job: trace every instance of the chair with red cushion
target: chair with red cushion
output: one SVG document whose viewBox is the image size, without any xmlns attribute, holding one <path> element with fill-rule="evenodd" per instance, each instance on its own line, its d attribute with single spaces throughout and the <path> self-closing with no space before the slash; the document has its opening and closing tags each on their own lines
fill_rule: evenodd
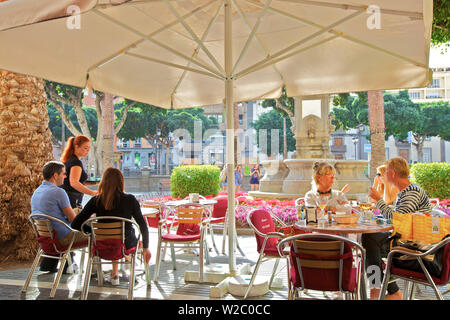
<svg viewBox="0 0 450 320">
<path fill-rule="evenodd" d="M 263 209 L 256 209 L 247 214 L 247 222 L 254 232 L 257 244 L 257 249 L 259 256 L 248 287 L 244 297 L 245 300 L 250 292 L 254 282 L 261 263 L 271 259 L 276 259 L 276 260 L 269 284 L 270 287 L 275 276 L 279 263 L 279 259 L 283 258 L 284 259 L 288 257 L 283 254 L 280 254 L 277 247 L 279 240 L 284 238 L 285 235 L 276 231 L 274 220 L 283 227 L 287 227 L 279 218 L 271 214 L 267 211 Z"/>
<path fill-rule="evenodd" d="M 163 244 L 170 244 L 172 248 L 199 248 L 199 262 L 200 268 L 199 281 L 203 282 L 203 269 L 204 261 L 203 257 L 205 253 L 207 263 L 209 263 L 208 251 L 205 234 L 207 230 L 211 214 L 209 207 L 196 203 L 186 203 L 188 204 L 179 205 L 174 208 L 172 212 L 178 224 L 176 230 L 173 228 L 162 228 L 167 221 L 164 219 L 159 220 L 158 234 L 158 241 L 156 261 L 153 281 L 158 282 L 159 271 L 161 260 L 161 249 Z M 175 255 L 172 254 L 173 261 L 175 261 Z M 174 264 L 174 270 L 176 267 L 175 262 Z"/>
<path fill-rule="evenodd" d="M 394 278 L 402 279 L 406 281 L 407 285 L 405 286 L 408 290 L 410 282 L 412 284 L 411 293 L 406 292 L 402 293 L 405 298 L 412 298 L 414 291 L 414 287 L 416 284 L 420 284 L 432 287 L 438 300 L 444 300 L 442 293 L 439 291 L 438 286 L 444 286 L 448 284 L 450 279 L 450 237 L 447 238 L 434 245 L 430 249 L 423 253 L 415 253 L 410 251 L 399 249 L 394 249 L 389 252 L 386 265 L 385 272 L 379 298 L 380 300 L 384 300 L 386 293 L 388 283 Z M 394 266 L 393 259 L 396 254 L 406 255 L 417 259 L 422 270 L 422 272 L 414 271 Z M 432 275 L 427 269 L 423 261 L 424 258 L 429 255 L 436 255 L 437 250 L 442 250 L 442 260 L 441 258 L 442 267 L 440 276 Z"/>
<path fill-rule="evenodd" d="M 22 292 L 26 292 L 33 274 L 40 261 L 41 257 L 45 257 L 60 260 L 59 268 L 50 293 L 50 298 L 54 297 L 62 275 L 64 266 L 67 260 L 68 265 L 71 266 L 72 264 L 70 252 L 79 249 L 87 247 L 88 240 L 74 243 L 75 236 L 80 231 L 74 230 L 63 221 L 57 218 L 45 214 L 35 213 L 30 215 L 29 219 L 31 223 L 40 247 L 36 255 L 26 280 L 22 289 Z M 64 247 L 58 241 L 56 232 L 51 223 L 57 223 L 62 225 L 70 231 L 73 236 L 71 241 L 68 246 Z M 82 270 L 84 258 L 84 252 L 83 250 L 80 268 L 80 274 Z"/>
<path fill-rule="evenodd" d="M 281 252 L 286 245 L 290 244 L 289 275 L 289 299 L 291 300 L 296 298 L 301 290 L 309 289 L 323 291 L 339 291 L 344 293 L 347 299 L 350 295 L 354 298 L 359 298 L 360 288 L 361 282 L 363 278 L 363 267 L 365 263 L 365 251 L 360 244 L 350 239 L 336 235 L 326 234 L 301 234 L 283 239 L 278 245 L 278 250 Z M 356 249 L 354 256 L 352 249 Z"/>
<path fill-rule="evenodd" d="M 221 196 L 214 199 L 218 202 L 213 205 L 212 214 L 210 221 L 209 227 L 209 231 L 214 248 L 217 254 L 219 254 L 215 241 L 214 236 L 214 229 L 219 229 L 223 230 L 222 245 L 222 254 L 225 254 L 225 247 L 226 239 L 228 228 L 227 220 L 228 198 Z M 235 235 L 236 242 L 237 248 L 243 256 L 245 255 L 240 246 L 238 242 L 237 236 Z M 237 207 L 239 202 L 235 198 L 235 210 Z"/>
<path fill-rule="evenodd" d="M 142 235 L 139 226 L 135 221 L 121 217 L 111 216 L 104 216 L 100 217 L 94 217 L 87 220 L 81 225 L 81 230 L 86 230 L 85 225 L 90 227 L 91 231 L 90 235 L 89 254 L 87 270 L 85 277 L 81 299 L 85 300 L 87 299 L 92 269 L 94 265 L 99 267 L 103 264 L 119 264 L 130 265 L 130 271 L 128 293 L 128 299 L 132 301 L 135 278 L 135 267 L 137 254 L 142 251 L 141 242 Z M 130 223 L 134 229 L 138 231 L 137 242 L 137 246 L 127 249 L 125 245 L 125 227 L 126 223 Z M 144 262 L 147 284 L 149 284 L 148 265 Z M 130 258 L 128 261 L 124 258 Z M 100 274 L 98 279 L 102 278 Z"/>
</svg>

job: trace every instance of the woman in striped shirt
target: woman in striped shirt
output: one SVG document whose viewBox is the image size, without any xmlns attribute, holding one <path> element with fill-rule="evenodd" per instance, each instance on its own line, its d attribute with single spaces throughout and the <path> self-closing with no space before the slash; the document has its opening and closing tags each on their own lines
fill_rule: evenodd
<svg viewBox="0 0 450 320">
<path fill-rule="evenodd" d="M 385 218 L 392 219 L 393 212 L 408 213 L 418 212 L 423 213 L 432 211 L 428 197 L 424 191 L 418 186 L 409 182 L 409 167 L 406 161 L 402 158 L 392 158 L 386 162 L 386 180 L 400 190 L 397 196 L 394 210 L 388 206 L 382 198 L 382 195 L 373 188 L 370 188 L 369 196 L 376 201 L 376 206 Z M 386 256 L 389 249 L 389 240 L 390 232 L 382 233 L 362 234 L 362 244 L 366 251 L 367 260 L 366 269 L 371 266 L 377 266 L 381 272 L 383 263 L 382 258 Z M 402 298 L 402 294 L 399 290 L 398 285 L 394 282 L 388 285 L 388 294 L 385 300 L 396 300 Z M 380 288 L 371 288 L 371 299 L 377 299 L 380 291 Z"/>
</svg>

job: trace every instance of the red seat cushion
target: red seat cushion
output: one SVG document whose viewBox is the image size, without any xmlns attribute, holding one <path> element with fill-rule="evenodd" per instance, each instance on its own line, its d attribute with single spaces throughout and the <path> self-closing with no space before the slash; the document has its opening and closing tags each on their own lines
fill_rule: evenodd
<svg viewBox="0 0 450 320">
<path fill-rule="evenodd" d="M 179 224 L 176 234 L 179 236 L 189 236 L 196 235 L 200 236 L 200 225 L 198 224 L 184 223 L 180 223 L 182 224 Z"/>
<path fill-rule="evenodd" d="M 214 204 L 212 212 L 212 218 L 224 218 L 226 214 L 228 206 L 228 199 L 225 197 L 218 197 L 215 199 L 217 202 L 218 203 Z"/>
<path fill-rule="evenodd" d="M 147 216 L 145 216 L 145 218 L 147 222 L 148 227 L 157 228 L 158 228 L 159 220 L 160 220 L 160 216 L 158 213 L 155 217 Z"/>
<path fill-rule="evenodd" d="M 412 271 L 395 267 L 396 266 L 392 266 L 391 269 L 391 274 L 396 275 L 404 277 L 419 279 L 427 282 L 427 279 L 424 273 Z M 433 276 L 431 276 L 436 285 L 443 285 L 447 283 L 449 281 L 442 283 L 441 279 Z"/>
<path fill-rule="evenodd" d="M 67 250 L 68 246 L 62 246 L 56 239 L 56 234 L 55 230 L 53 230 L 54 238 L 55 239 L 53 239 L 49 237 L 37 237 L 37 240 L 41 248 L 44 252 L 46 254 L 53 255 L 57 255 L 60 253 L 55 250 L 54 244 L 55 244 L 57 249 L 61 252 L 63 252 Z M 88 240 L 84 240 L 73 244 L 71 249 L 74 249 L 87 246 L 88 242 Z"/>
<path fill-rule="evenodd" d="M 119 239 L 106 239 L 104 240 L 97 240 L 95 244 L 93 244 L 93 248 L 94 254 L 102 259 L 107 260 L 118 260 L 124 257 L 122 250 L 123 248 L 125 254 L 128 255 L 134 253 L 136 250 L 136 246 L 126 250 L 124 243 Z"/>
<path fill-rule="evenodd" d="M 166 235 L 162 235 L 162 239 L 166 241 L 180 242 L 187 241 L 194 241 L 200 239 L 200 234 L 187 235 L 169 234 L 164 234 Z"/>
</svg>

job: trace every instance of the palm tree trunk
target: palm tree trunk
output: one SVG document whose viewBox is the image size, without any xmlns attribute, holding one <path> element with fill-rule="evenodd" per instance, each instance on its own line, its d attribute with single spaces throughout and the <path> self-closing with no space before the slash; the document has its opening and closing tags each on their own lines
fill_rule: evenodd
<svg viewBox="0 0 450 320">
<path fill-rule="evenodd" d="M 103 102 L 102 117 L 99 121 L 103 121 L 103 144 L 102 148 L 103 150 L 102 165 L 102 169 L 104 170 L 109 167 L 113 167 L 113 162 L 114 150 L 113 146 L 114 140 L 114 114 L 113 97 L 111 94 L 105 93 L 105 97 Z"/>
<path fill-rule="evenodd" d="M 46 105 L 47 101 L 44 89 L 44 80 L 25 75 L 0 70 L 0 249 L 0 261 L 4 261 L 6 257 L 11 260 L 29 260 L 36 254 L 37 244 L 31 226 L 28 220 L 30 213 L 30 199 L 34 191 L 42 183 L 42 167 L 48 161 L 53 159 L 52 150 L 51 133 L 48 127 L 49 120 Z"/>
<path fill-rule="evenodd" d="M 369 177 L 372 181 L 376 174 L 376 168 L 381 165 L 382 165 L 385 160 L 385 127 L 384 108 L 384 104 L 383 91 L 368 91 L 368 101 L 369 123 L 371 139 L 371 145 L 370 168 Z"/>
</svg>

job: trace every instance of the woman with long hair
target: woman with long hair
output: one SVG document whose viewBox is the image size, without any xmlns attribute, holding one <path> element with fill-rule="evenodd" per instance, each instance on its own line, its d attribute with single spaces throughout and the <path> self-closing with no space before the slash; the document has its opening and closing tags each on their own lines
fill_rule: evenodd
<svg viewBox="0 0 450 320">
<path fill-rule="evenodd" d="M 71 227 L 77 230 L 81 230 L 81 225 L 95 213 L 97 217 L 108 216 L 114 216 L 129 219 L 133 218 L 139 226 L 142 235 L 143 247 L 143 256 L 147 264 L 150 260 L 151 254 L 148 248 L 149 244 L 148 228 L 141 211 L 139 203 L 133 195 L 124 193 L 124 179 L 122 173 L 118 169 L 110 167 L 105 170 L 99 185 L 98 194 L 90 199 L 82 210 L 73 221 Z M 137 239 L 133 228 L 130 223 L 125 223 L 125 247 L 128 249 L 135 247 L 137 244 Z M 118 265 L 113 263 L 111 277 L 111 285 L 119 285 Z"/>
<path fill-rule="evenodd" d="M 72 208 L 82 207 L 81 206 L 84 193 L 93 196 L 97 194 L 97 192 L 89 189 L 85 185 L 88 176 L 83 167 L 81 160 L 89 154 L 90 146 L 90 139 L 84 135 L 80 135 L 75 137 L 71 137 L 68 139 L 66 147 L 62 153 L 61 160 L 65 165 L 67 175 L 62 186 L 63 189 L 67 192 Z"/>
</svg>

